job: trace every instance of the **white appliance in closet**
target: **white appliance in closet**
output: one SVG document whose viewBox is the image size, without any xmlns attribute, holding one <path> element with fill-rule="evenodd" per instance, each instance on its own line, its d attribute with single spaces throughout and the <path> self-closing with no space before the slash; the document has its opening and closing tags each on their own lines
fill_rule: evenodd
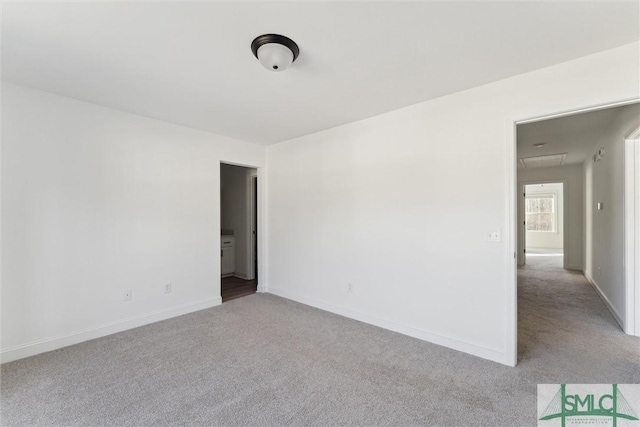
<svg viewBox="0 0 640 427">
<path fill-rule="evenodd" d="M 234 273 L 235 269 L 235 236 L 221 235 L 221 275 L 230 275 Z"/>
</svg>

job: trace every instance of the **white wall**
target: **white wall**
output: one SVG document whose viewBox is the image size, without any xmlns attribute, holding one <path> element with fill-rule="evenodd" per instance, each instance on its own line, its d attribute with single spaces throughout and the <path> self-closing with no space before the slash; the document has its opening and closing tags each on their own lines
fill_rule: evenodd
<svg viewBox="0 0 640 427">
<path fill-rule="evenodd" d="M 250 240 L 251 236 L 249 208 L 250 184 L 251 176 L 257 173 L 255 169 L 223 164 L 221 168 L 221 229 L 233 230 L 235 237 L 235 276 L 246 279 L 254 279 L 249 276 L 252 272 L 250 265 L 252 261 Z"/>
<path fill-rule="evenodd" d="M 566 240 L 567 244 L 564 248 L 564 268 L 583 271 L 584 247 L 584 208 L 583 169 L 582 164 L 557 167 L 524 169 L 518 169 L 518 186 L 520 190 L 525 183 L 548 181 L 566 181 L 567 185 L 565 194 L 567 210 L 567 220 L 563 231 L 567 233 Z M 522 192 L 518 193 L 518 230 L 521 237 L 524 227 L 519 226 L 524 220 Z M 519 264 L 524 264 L 524 239 L 519 238 L 518 243 Z"/>
<path fill-rule="evenodd" d="M 513 283 L 511 273 L 514 249 L 510 244 L 508 208 L 510 168 L 505 163 L 514 131 L 511 120 L 530 118 L 639 96 L 639 59 L 637 43 L 423 103 L 268 147 L 267 152 L 268 172 L 268 291 L 293 299 L 506 364 L 515 364 Z M 503 242 L 487 242 L 487 232 L 502 229 Z M 353 292 L 348 292 L 348 283 L 353 284 Z"/>
<path fill-rule="evenodd" d="M 621 109 L 600 142 L 593 147 L 592 155 L 600 148 L 605 148 L 605 155 L 603 159 L 595 163 L 590 159 L 584 162 L 585 195 L 586 199 L 585 212 L 585 244 L 586 248 L 585 275 L 593 283 L 620 324 L 624 329 L 625 310 L 624 257 L 624 138 L 640 125 L 640 105 L 636 104 Z M 604 202 L 604 210 L 597 210 L 597 202 Z"/>
<path fill-rule="evenodd" d="M 526 231 L 526 246 L 533 248 L 542 248 L 563 249 L 564 209 L 563 183 L 552 183 L 550 184 L 533 184 L 524 186 L 526 195 L 534 196 L 537 194 L 546 194 L 555 196 L 556 206 L 556 231 Z"/>
<path fill-rule="evenodd" d="M 220 303 L 219 226 L 220 160 L 256 166 L 264 166 L 264 148 L 218 136 L 6 83 L 2 87 L 2 231 L 2 360 L 7 361 Z M 133 301 L 122 301 L 126 289 L 134 290 Z M 172 282 L 173 292 L 163 294 L 164 284 Z"/>
</svg>

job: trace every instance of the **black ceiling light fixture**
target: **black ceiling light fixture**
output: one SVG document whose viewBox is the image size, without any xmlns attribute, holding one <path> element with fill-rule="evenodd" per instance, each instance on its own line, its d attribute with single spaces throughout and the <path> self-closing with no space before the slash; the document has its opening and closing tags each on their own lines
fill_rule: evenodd
<svg viewBox="0 0 640 427">
<path fill-rule="evenodd" d="M 255 38 L 251 44 L 251 49 L 254 55 L 260 62 L 263 66 L 269 70 L 278 72 L 286 70 L 297 58 L 299 54 L 299 49 L 296 43 L 288 37 L 276 34 L 265 34 Z"/>
</svg>

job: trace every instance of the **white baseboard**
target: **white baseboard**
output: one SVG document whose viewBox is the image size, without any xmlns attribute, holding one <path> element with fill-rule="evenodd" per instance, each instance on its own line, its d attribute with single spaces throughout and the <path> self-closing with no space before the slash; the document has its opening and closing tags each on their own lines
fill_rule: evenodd
<svg viewBox="0 0 640 427">
<path fill-rule="evenodd" d="M 184 304 L 179 306 L 160 310 L 90 328 L 32 342 L 4 349 L 0 353 L 0 363 L 4 363 L 24 358 L 98 338 L 182 315 L 216 306 L 222 303 L 221 297 L 217 297 L 210 299 L 197 302 Z"/>
<path fill-rule="evenodd" d="M 583 272 L 585 277 L 594 289 L 607 308 L 609 310 L 616 321 L 619 324 L 623 331 L 625 331 L 624 322 L 622 318 L 619 314 L 615 309 L 606 295 L 602 291 L 595 281 L 590 276 Z"/>
<path fill-rule="evenodd" d="M 366 323 L 426 341 L 506 365 L 511 366 L 507 352 L 467 342 L 457 338 L 446 336 L 421 329 L 401 324 L 342 307 L 320 301 L 315 299 L 309 298 L 287 291 L 271 287 L 267 291 L 272 294 L 353 319 Z"/>
</svg>

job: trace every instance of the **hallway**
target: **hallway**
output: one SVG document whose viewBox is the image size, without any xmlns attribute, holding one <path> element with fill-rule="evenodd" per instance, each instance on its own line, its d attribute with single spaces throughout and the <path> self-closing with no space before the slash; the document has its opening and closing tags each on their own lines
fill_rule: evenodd
<svg viewBox="0 0 640 427">
<path fill-rule="evenodd" d="M 527 256 L 527 265 L 518 268 L 518 337 L 519 347 L 518 356 L 520 365 L 537 364 L 541 370 L 551 369 L 557 372 L 575 372 L 569 366 L 581 366 L 585 375 L 589 375 L 589 382 L 611 383 L 616 382 L 626 383 L 640 381 L 640 338 L 625 335 L 593 288 L 581 272 L 562 269 L 562 255 L 535 253 Z M 554 378 L 557 383 L 578 383 L 585 380 L 585 376 Z M 557 369 L 562 366 L 568 366 L 565 370 Z"/>
</svg>

